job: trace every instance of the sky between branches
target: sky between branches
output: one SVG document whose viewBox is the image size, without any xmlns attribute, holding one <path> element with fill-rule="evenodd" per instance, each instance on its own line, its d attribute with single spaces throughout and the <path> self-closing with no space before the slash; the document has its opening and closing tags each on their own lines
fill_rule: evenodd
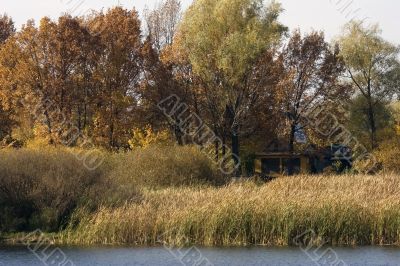
<svg viewBox="0 0 400 266">
<path fill-rule="evenodd" d="M 383 31 L 384 38 L 396 44 L 400 44 L 400 36 L 399 32 L 400 20 L 400 1 L 395 0 L 303 0 L 279 0 L 284 7 L 285 11 L 281 17 L 281 21 L 292 29 L 299 27 L 305 32 L 313 29 L 318 30 L 324 30 L 329 40 L 338 35 L 343 25 L 348 21 L 354 17 L 362 19 L 369 23 L 379 23 Z M 138 11 L 142 12 L 146 5 L 152 8 L 156 4 L 158 0 L 79 0 L 1 0 L 0 13 L 8 13 L 16 22 L 18 28 L 30 18 L 37 20 L 44 16 L 49 16 L 52 18 L 56 18 L 64 12 L 70 12 L 76 15 L 83 13 L 90 9 L 94 9 L 98 10 L 114 6 L 119 4 L 129 9 L 135 7 Z M 183 7 L 187 8 L 193 0 L 182 0 Z"/>
</svg>

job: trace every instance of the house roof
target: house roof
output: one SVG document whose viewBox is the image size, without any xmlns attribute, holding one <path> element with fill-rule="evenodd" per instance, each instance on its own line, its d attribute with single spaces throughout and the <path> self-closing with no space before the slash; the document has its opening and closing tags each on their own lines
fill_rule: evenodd
<svg viewBox="0 0 400 266">
<path fill-rule="evenodd" d="M 283 152 L 264 152 L 262 153 L 255 153 L 256 157 L 287 157 L 291 158 L 294 157 L 298 157 L 309 156 L 306 154 L 297 153 Z"/>
</svg>

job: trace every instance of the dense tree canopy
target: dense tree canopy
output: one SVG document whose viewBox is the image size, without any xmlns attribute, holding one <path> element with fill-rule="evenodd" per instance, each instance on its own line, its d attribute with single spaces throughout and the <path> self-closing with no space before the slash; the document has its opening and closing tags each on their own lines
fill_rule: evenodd
<svg viewBox="0 0 400 266">
<path fill-rule="evenodd" d="M 194 3 L 185 14 L 180 29 L 179 36 L 182 40 L 178 49 L 183 49 L 188 56 L 189 61 L 193 68 L 194 73 L 200 77 L 203 83 L 205 96 L 212 109 L 210 113 L 217 119 L 213 122 L 215 128 L 221 128 L 223 124 L 227 125 L 231 136 L 233 158 L 239 157 L 239 136 L 245 122 L 250 121 L 249 116 L 253 113 L 251 109 L 259 105 L 255 102 L 259 99 L 257 90 L 259 86 L 252 84 L 251 79 L 254 67 L 260 56 L 275 45 L 279 44 L 285 29 L 278 21 L 278 17 L 281 11 L 280 5 L 274 2 L 268 6 L 264 5 L 263 1 L 257 0 L 247 0 L 243 1 L 233 0 L 220 0 L 216 1 L 202 0 Z"/>
<path fill-rule="evenodd" d="M 337 44 L 331 45 L 326 41 L 323 32 L 312 32 L 301 34 L 299 29 L 291 32 L 278 20 L 283 8 L 273 1 L 268 4 L 261 0 L 197 0 L 182 14 L 179 0 L 164 0 L 152 10 L 147 9 L 142 23 L 137 11 L 117 7 L 82 17 L 62 16 L 56 20 L 45 17 L 37 23 L 29 21 L 17 32 L 11 18 L 6 15 L 0 16 L 0 138 L 4 145 L 29 145 L 33 143 L 72 146 L 94 145 L 112 150 L 123 150 L 145 146 L 158 140 L 169 143 L 173 139 L 178 145 L 197 144 L 216 159 L 231 158 L 236 166 L 236 175 L 240 175 L 242 164 L 255 153 L 268 150 L 272 143 L 284 143 L 288 152 L 304 151 L 304 145 L 297 145 L 295 135 L 300 132 L 307 132 L 309 145 L 328 145 L 326 137 L 320 136 L 305 117 L 311 109 L 334 102 L 338 110 L 334 112 L 337 121 L 346 125 L 364 143 L 367 135 L 369 147 L 373 149 L 387 138 L 395 136 L 396 120 L 391 117 L 394 111 L 387 107 L 400 93 L 400 75 L 399 48 L 383 39 L 378 26 L 365 27 L 362 23 L 352 22 L 347 25 Z M 159 103 L 172 96 L 178 99 L 180 103 L 167 117 L 159 107 Z M 187 117 L 198 118 L 197 124 L 190 124 Z M 204 137 L 204 128 L 210 137 Z"/>
</svg>

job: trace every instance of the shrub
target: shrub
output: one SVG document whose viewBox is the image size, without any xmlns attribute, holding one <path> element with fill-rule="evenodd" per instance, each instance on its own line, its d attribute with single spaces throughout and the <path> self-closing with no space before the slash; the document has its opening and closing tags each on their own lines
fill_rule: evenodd
<svg viewBox="0 0 400 266">
<path fill-rule="evenodd" d="M 142 199 L 140 188 L 145 187 L 153 188 L 169 186 L 180 186 L 196 184 L 221 184 L 225 181 L 213 162 L 194 147 L 168 147 L 164 145 L 158 145 L 123 153 L 112 154 L 107 152 L 97 151 L 104 159 L 103 163 L 98 167 L 94 169 L 87 168 L 82 160 L 77 159 L 89 151 L 84 150 L 48 147 L 42 146 L 20 150 L 8 149 L 0 150 L 0 231 L 20 231 L 31 230 L 39 228 L 45 231 L 55 231 L 63 228 L 67 224 L 78 224 L 84 216 L 96 211 L 101 207 L 118 207 L 125 204 L 134 203 Z M 71 223 L 71 214 L 75 215 Z M 77 213 L 76 209 L 85 210 Z"/>
<path fill-rule="evenodd" d="M 196 147 L 188 147 L 155 145 L 142 149 L 136 149 L 131 152 L 113 155 L 114 166 L 111 175 L 114 178 L 125 184 L 130 184 L 138 186 L 154 187 L 177 186 L 200 184 L 222 184 L 224 179 L 221 173 L 213 162 Z"/>
<path fill-rule="evenodd" d="M 400 139 L 397 137 L 394 138 L 385 142 L 381 144 L 378 150 L 374 152 L 374 154 L 382 169 L 386 172 L 391 172 L 400 173 L 400 166 L 399 162 L 400 154 Z"/>
<path fill-rule="evenodd" d="M 78 205 L 87 205 L 94 210 L 101 205 L 111 205 L 120 202 L 122 198 L 126 201 L 135 196 L 135 191 L 130 191 L 130 195 L 121 192 L 121 188 L 108 177 L 110 166 L 107 160 L 99 167 L 95 169 L 88 169 L 83 162 L 77 159 L 73 150 L 50 148 L 51 147 L 39 149 L 0 150 L 0 213 L 0 230 L 13 231 L 29 230 L 39 228 L 50 231 L 57 230 L 68 222 L 69 217 Z"/>
</svg>

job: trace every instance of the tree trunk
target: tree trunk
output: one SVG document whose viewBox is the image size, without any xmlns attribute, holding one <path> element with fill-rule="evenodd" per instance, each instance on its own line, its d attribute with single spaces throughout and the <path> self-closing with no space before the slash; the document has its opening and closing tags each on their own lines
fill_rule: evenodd
<svg viewBox="0 0 400 266">
<path fill-rule="evenodd" d="M 294 145 L 296 129 L 296 124 L 293 123 L 291 126 L 289 140 L 289 152 L 292 153 L 294 152 Z"/>
<path fill-rule="evenodd" d="M 368 113 L 368 118 L 370 126 L 370 131 L 371 129 L 370 136 L 371 144 L 371 148 L 374 149 L 377 147 L 376 134 L 376 129 L 375 116 L 373 106 L 371 100 L 372 99 L 369 99 Z"/>
<path fill-rule="evenodd" d="M 183 146 L 183 135 L 184 135 L 181 129 L 180 124 L 180 120 L 178 119 L 176 119 L 176 124 L 174 126 L 174 134 L 177 142 L 179 146 Z"/>
<path fill-rule="evenodd" d="M 77 125 L 79 133 L 81 133 L 82 129 L 82 113 L 80 105 L 78 105 L 78 112 L 77 121 Z"/>
<path fill-rule="evenodd" d="M 113 103 L 111 99 L 110 104 L 110 112 L 109 129 L 109 143 L 110 149 L 111 151 L 114 147 L 114 114 Z"/>
<path fill-rule="evenodd" d="M 87 126 L 87 105 L 85 102 L 84 107 L 84 119 L 82 128 L 85 129 Z"/>
<path fill-rule="evenodd" d="M 232 146 L 232 157 L 236 168 L 235 171 L 235 177 L 240 177 L 241 175 L 241 170 L 239 156 L 240 156 L 240 152 L 239 139 L 237 127 L 232 130 L 231 136 Z"/>
<path fill-rule="evenodd" d="M 295 140 L 296 126 L 297 123 L 292 123 L 290 131 L 289 146 L 289 151 L 290 155 L 293 155 L 294 151 L 294 144 Z M 288 175 L 293 175 L 294 171 L 293 161 L 294 160 L 290 159 L 288 161 Z"/>
<path fill-rule="evenodd" d="M 49 144 L 51 145 L 55 144 L 55 141 L 53 140 L 52 127 L 52 123 L 51 123 L 49 114 L 47 110 L 45 110 L 44 113 L 46 120 L 46 125 L 48 130 L 48 134 L 50 138 L 49 140 Z"/>
<path fill-rule="evenodd" d="M 218 138 L 215 142 L 215 159 L 217 163 L 219 160 L 219 141 Z"/>
<path fill-rule="evenodd" d="M 225 157 L 226 153 L 226 135 L 224 131 L 222 134 L 222 157 Z"/>
<path fill-rule="evenodd" d="M 84 105 L 84 115 L 83 128 L 84 130 L 87 126 L 88 116 L 87 118 L 88 114 L 88 97 L 89 99 L 88 94 L 87 84 L 85 87 Z"/>
<path fill-rule="evenodd" d="M 115 145 L 114 140 L 114 126 L 113 121 L 111 121 L 109 133 L 109 145 L 111 150 L 113 149 Z"/>
</svg>

